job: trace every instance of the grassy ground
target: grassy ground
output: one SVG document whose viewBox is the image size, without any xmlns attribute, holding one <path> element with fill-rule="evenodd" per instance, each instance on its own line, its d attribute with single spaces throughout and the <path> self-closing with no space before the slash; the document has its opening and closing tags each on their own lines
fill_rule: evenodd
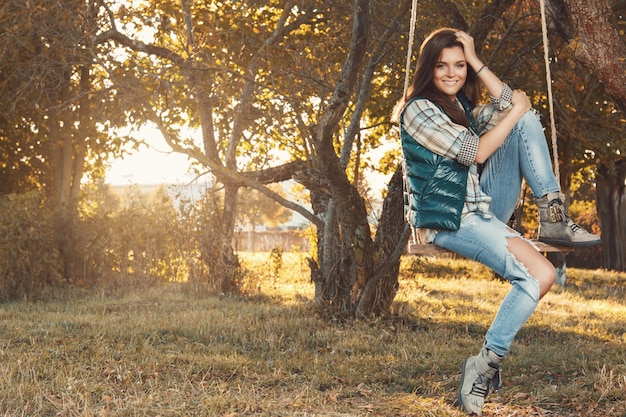
<svg viewBox="0 0 626 417">
<path fill-rule="evenodd" d="M 0 304 L 0 416 L 342 416 L 463 416 L 454 405 L 462 360 L 479 349 L 484 333 L 509 285 L 494 279 L 489 271 L 472 262 L 441 259 L 407 258 L 393 318 L 350 322 L 326 321 L 312 312 L 312 289 L 302 257 L 286 253 L 280 276 L 265 253 L 248 262 L 255 272 L 246 283 L 248 298 L 211 297 L 182 283 L 160 288 L 137 288 L 79 295 L 75 291 L 60 301 Z M 504 388 L 489 397 L 484 416 L 626 416 L 626 276 L 600 271 L 569 270 L 568 285 L 550 292 L 519 336 L 503 368 Z"/>
</svg>

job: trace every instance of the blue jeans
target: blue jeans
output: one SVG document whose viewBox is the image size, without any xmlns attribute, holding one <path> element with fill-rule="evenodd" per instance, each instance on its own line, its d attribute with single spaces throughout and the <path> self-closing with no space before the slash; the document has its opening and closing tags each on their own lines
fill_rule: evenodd
<svg viewBox="0 0 626 417">
<path fill-rule="evenodd" d="M 533 112 L 527 112 L 519 121 L 500 147 L 487 161 L 480 179 L 481 188 L 492 197 L 491 211 L 495 216 L 486 218 L 478 214 L 471 213 L 465 216 L 458 231 L 440 231 L 435 238 L 434 243 L 463 256 L 483 263 L 508 280 L 512 285 L 486 335 L 485 346 L 500 356 L 506 355 L 516 335 L 537 307 L 540 297 L 540 290 L 538 281 L 530 275 L 526 267 L 515 259 L 508 249 L 508 239 L 521 236 L 506 225 L 516 206 L 521 191 L 522 177 L 526 180 L 535 197 L 541 197 L 550 192 L 558 192 L 560 188 L 552 170 L 551 159 L 541 123 Z"/>
</svg>

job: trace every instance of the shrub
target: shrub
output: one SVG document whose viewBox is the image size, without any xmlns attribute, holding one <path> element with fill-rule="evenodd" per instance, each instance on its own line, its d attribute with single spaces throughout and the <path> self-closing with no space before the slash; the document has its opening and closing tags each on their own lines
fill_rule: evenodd
<svg viewBox="0 0 626 417">
<path fill-rule="evenodd" d="M 117 266 L 115 269 L 123 279 L 142 280 L 177 280 L 176 266 L 178 261 L 178 253 L 174 238 L 177 234 L 178 227 L 178 216 L 171 197 L 167 193 L 163 186 L 147 199 L 137 188 L 130 188 L 125 200 L 125 207 L 115 214 L 113 222 L 111 253 Z"/>
<path fill-rule="evenodd" d="M 22 194 L 14 194 L 6 196 L 0 199 L 0 299 L 5 300 L 25 299 L 29 300 L 39 297 L 45 288 L 58 281 L 61 276 L 61 265 L 58 247 L 54 232 L 52 211 L 44 205 L 42 196 L 37 192 Z"/>
</svg>

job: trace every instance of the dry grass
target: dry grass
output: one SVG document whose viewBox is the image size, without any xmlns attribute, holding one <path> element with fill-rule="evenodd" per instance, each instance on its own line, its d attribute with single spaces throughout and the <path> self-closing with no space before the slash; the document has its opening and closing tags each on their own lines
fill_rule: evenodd
<svg viewBox="0 0 626 417">
<path fill-rule="evenodd" d="M 212 297 L 183 284 L 151 289 L 133 289 L 113 294 L 66 296 L 63 301 L 5 304 L 0 306 L 0 416 L 248 416 L 463 416 L 454 405 L 461 361 L 478 350 L 484 333 L 508 285 L 495 280 L 486 269 L 468 261 L 407 259 L 393 317 L 366 322 L 327 322 L 313 313 L 312 292 L 303 258 L 287 253 L 279 275 L 265 253 L 248 262 L 252 272 L 246 282 L 247 298 Z M 504 387 L 499 394 L 490 396 L 484 416 L 624 416 L 626 412 L 626 276 L 608 272 L 569 270 L 569 284 L 550 293 L 519 336 L 503 369 Z"/>
</svg>

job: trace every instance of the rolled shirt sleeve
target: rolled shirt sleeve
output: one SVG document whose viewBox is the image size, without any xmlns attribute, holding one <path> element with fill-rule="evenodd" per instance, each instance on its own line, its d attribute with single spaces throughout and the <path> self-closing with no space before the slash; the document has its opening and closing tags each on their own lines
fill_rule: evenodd
<svg viewBox="0 0 626 417">
<path fill-rule="evenodd" d="M 475 161 L 476 155 L 478 151 L 479 137 L 472 132 L 468 129 L 465 135 L 465 139 L 462 140 L 462 144 L 456 157 L 457 161 L 461 164 L 468 166 L 472 165 Z"/>
<path fill-rule="evenodd" d="M 469 166 L 474 163 L 478 147 L 479 137 L 466 127 L 455 123 L 434 103 L 426 99 L 419 99 L 412 102 L 405 110 L 403 120 L 404 127 L 410 135 L 424 147 L 437 154 L 455 159 L 463 165 Z"/>
<path fill-rule="evenodd" d="M 512 102 L 512 98 L 513 92 L 509 85 L 503 82 L 503 89 L 500 97 L 496 98 L 492 96 L 490 98 L 495 107 L 496 111 L 501 111 L 505 110 L 511 106 Z"/>
<path fill-rule="evenodd" d="M 478 131 L 481 136 L 495 126 L 506 114 L 511 109 L 512 103 L 512 97 L 513 91 L 505 82 L 501 96 L 497 98 L 490 96 L 491 102 L 485 105 L 478 106 L 473 110 L 473 114 L 476 121 Z"/>
</svg>

